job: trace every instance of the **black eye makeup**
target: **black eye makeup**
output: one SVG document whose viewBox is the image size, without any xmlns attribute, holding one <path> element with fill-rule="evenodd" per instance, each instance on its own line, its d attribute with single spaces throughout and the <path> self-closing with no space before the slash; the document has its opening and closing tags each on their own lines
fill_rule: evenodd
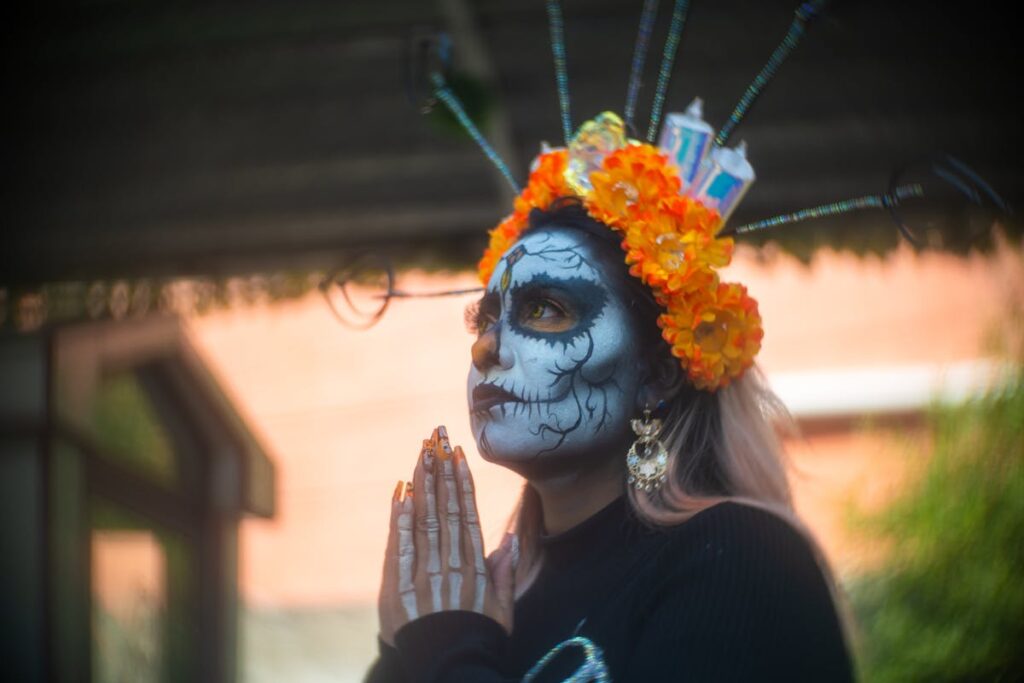
<svg viewBox="0 0 1024 683">
<path fill-rule="evenodd" d="M 542 273 L 536 275 L 528 281 L 517 284 L 510 291 L 511 309 L 508 317 L 511 328 L 520 335 L 554 343 L 569 344 L 586 333 L 603 310 L 607 299 L 605 290 L 595 282 L 581 278 L 558 279 Z"/>
</svg>

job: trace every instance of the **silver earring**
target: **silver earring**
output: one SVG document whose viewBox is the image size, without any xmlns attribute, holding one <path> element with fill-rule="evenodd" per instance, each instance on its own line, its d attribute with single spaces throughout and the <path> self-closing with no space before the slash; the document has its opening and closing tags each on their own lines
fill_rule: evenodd
<svg viewBox="0 0 1024 683">
<path fill-rule="evenodd" d="M 631 419 L 631 426 L 638 439 L 630 447 L 626 458 L 629 475 L 628 483 L 638 490 L 651 491 L 658 488 L 666 479 L 668 454 L 662 442 L 657 438 L 662 428 L 662 420 L 651 418 L 651 411 L 645 407 L 642 419 Z"/>
</svg>

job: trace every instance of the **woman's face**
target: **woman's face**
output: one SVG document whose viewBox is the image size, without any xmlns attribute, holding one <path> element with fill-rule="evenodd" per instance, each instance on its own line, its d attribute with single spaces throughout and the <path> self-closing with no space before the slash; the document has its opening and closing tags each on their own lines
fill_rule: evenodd
<svg viewBox="0 0 1024 683">
<path fill-rule="evenodd" d="M 607 277 L 583 234 L 554 228 L 529 234 L 511 247 L 496 267 L 476 315 L 477 337 L 468 379 L 468 394 L 472 428 L 481 454 L 489 461 L 499 462 L 526 474 L 547 463 L 569 464 L 575 458 L 595 458 L 618 453 L 629 438 L 628 420 L 634 416 L 641 361 L 637 336 L 621 299 L 607 284 Z"/>
</svg>

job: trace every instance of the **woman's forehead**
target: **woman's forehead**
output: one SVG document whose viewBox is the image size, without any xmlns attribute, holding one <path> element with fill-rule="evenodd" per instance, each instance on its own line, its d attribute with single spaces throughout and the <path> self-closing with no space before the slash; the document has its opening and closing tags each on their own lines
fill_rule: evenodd
<svg viewBox="0 0 1024 683">
<path fill-rule="evenodd" d="M 590 246 L 570 231 L 554 229 L 530 233 L 514 244 L 499 262 L 488 284 L 488 292 L 505 292 L 514 286 L 529 281 L 541 273 L 553 279 L 577 280 L 582 279 L 602 283 L 602 275 L 592 253 Z"/>
</svg>

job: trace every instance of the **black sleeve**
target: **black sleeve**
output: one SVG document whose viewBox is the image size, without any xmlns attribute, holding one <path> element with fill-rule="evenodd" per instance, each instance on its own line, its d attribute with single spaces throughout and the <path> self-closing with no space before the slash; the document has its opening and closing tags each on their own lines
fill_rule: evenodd
<svg viewBox="0 0 1024 683">
<path fill-rule="evenodd" d="M 396 680 L 412 683 L 502 683 L 513 680 L 502 676 L 500 664 L 507 639 L 505 631 L 496 621 L 478 613 L 467 611 L 446 611 L 423 616 L 401 627 L 394 638 L 406 678 Z"/>
<path fill-rule="evenodd" d="M 661 681 L 716 682 L 762 680 L 777 681 L 853 681 L 851 664 L 828 584 L 808 541 L 786 521 L 766 511 L 733 503 L 719 505 L 695 517 L 657 559 L 655 575 L 665 578 L 649 589 L 639 620 L 642 625 L 627 667 L 630 681 Z"/>
<path fill-rule="evenodd" d="M 408 679 L 402 667 L 401 659 L 396 649 L 378 638 L 379 657 L 371 666 L 363 683 L 407 683 Z"/>
</svg>

